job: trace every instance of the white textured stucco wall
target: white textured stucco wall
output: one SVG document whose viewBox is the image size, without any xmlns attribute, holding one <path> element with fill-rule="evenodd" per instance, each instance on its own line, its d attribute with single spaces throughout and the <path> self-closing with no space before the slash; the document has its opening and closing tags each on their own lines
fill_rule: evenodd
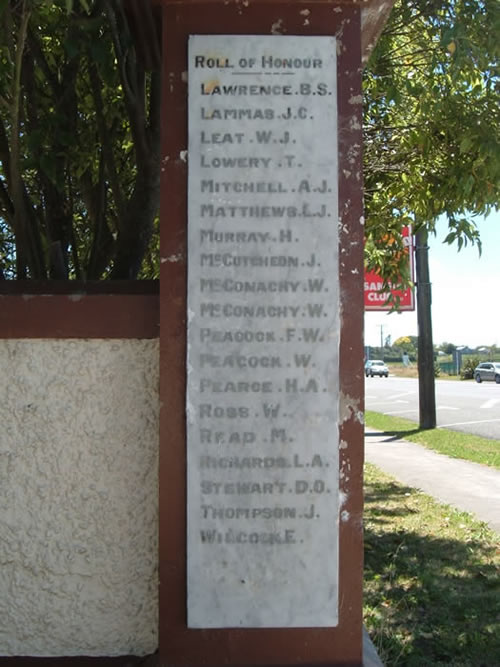
<svg viewBox="0 0 500 667">
<path fill-rule="evenodd" d="M 158 392 L 158 341 L 144 340 L 0 340 L 0 655 L 30 655 L 35 656 L 148 654 L 157 648 L 157 478 L 159 397 Z"/>
</svg>

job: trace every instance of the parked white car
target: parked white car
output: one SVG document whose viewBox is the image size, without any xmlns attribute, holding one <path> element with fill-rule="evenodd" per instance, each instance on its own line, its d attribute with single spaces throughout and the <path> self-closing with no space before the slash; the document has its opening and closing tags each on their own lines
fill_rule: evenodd
<svg viewBox="0 0 500 667">
<path fill-rule="evenodd" d="M 384 361 L 380 360 L 368 360 L 365 364 L 365 373 L 366 377 L 372 377 L 376 375 L 383 377 L 388 377 L 389 371 L 387 366 Z"/>
</svg>

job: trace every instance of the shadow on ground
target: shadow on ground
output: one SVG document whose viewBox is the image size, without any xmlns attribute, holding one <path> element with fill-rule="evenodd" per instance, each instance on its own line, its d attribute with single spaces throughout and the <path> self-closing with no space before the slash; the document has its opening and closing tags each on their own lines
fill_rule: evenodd
<svg viewBox="0 0 500 667">
<path fill-rule="evenodd" d="M 453 532 L 445 521 L 441 531 L 432 523 L 432 534 L 421 524 L 418 507 L 428 499 L 432 513 L 432 501 L 414 489 L 392 482 L 372 483 L 368 480 L 365 497 L 365 623 L 381 659 L 387 667 L 398 665 L 410 666 L 451 665 L 455 667 L 492 667 L 500 665 L 500 592 L 498 578 L 498 553 L 490 532 L 484 524 L 474 524 L 465 538 L 455 539 L 450 536 Z M 455 512 L 458 533 L 465 533 L 460 518 L 468 515 Z"/>
<path fill-rule="evenodd" d="M 420 433 L 424 432 L 425 429 L 416 428 L 410 430 L 406 429 L 402 430 L 387 430 L 382 433 L 365 430 L 365 438 L 375 437 L 380 440 L 381 435 L 385 441 L 389 442 L 404 439 Z"/>
</svg>

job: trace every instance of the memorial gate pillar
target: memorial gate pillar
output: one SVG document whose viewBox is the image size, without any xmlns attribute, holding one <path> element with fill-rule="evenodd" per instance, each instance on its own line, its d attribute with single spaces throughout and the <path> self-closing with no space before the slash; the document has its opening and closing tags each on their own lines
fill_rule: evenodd
<svg viewBox="0 0 500 667">
<path fill-rule="evenodd" d="M 363 287 L 362 108 L 361 78 L 362 56 L 386 17 L 392 2 L 183 1 L 162 3 L 163 19 L 163 114 L 160 309 L 160 664 L 165 666 L 362 665 Z M 375 12 L 367 23 L 363 11 Z"/>
</svg>

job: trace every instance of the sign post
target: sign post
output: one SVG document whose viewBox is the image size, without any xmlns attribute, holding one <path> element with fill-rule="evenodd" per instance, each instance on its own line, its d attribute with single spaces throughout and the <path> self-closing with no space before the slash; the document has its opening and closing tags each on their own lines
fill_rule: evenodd
<svg viewBox="0 0 500 667">
<path fill-rule="evenodd" d="M 160 502 L 160 665 L 280 665 L 361 664 L 363 389 L 363 258 L 360 9 L 355 4 L 207 3 L 164 4 L 164 51 L 160 311 L 160 387 L 161 401 Z"/>
</svg>

